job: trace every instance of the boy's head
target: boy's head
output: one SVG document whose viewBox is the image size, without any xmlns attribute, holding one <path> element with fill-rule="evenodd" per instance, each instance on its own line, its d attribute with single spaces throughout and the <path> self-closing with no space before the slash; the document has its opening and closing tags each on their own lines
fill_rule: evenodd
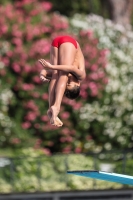
<svg viewBox="0 0 133 200">
<path fill-rule="evenodd" d="M 70 99 L 74 99 L 78 97 L 80 93 L 80 83 L 74 75 L 70 74 L 69 73 L 68 80 L 65 92 L 65 96 Z"/>
</svg>

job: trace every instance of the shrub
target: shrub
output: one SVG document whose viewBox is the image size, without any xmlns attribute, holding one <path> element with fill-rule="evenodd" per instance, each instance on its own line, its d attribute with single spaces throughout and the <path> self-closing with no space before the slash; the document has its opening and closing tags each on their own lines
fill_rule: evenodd
<svg viewBox="0 0 133 200">
<path fill-rule="evenodd" d="M 45 153 L 57 152 L 58 151 L 68 153 L 72 151 L 79 152 L 94 148 L 94 142 L 90 136 L 88 130 L 84 128 L 83 124 L 79 123 L 80 120 L 79 115 L 79 110 L 86 101 L 90 98 L 92 102 L 96 98 L 101 96 L 107 82 L 107 78 L 105 73 L 106 59 L 106 50 L 97 48 L 99 44 L 99 42 L 95 36 L 89 31 L 85 32 L 81 31 L 79 35 L 75 36 L 81 45 L 86 61 L 87 78 L 82 85 L 81 92 L 81 97 L 75 101 L 71 101 L 64 97 L 61 108 L 60 116 L 64 123 L 63 127 L 59 129 L 49 124 L 49 120 L 46 114 L 46 110 L 48 109 L 48 102 L 47 85 L 43 85 L 39 79 L 39 73 L 42 68 L 40 64 L 37 62 L 38 58 L 44 58 L 49 60 L 50 45 L 51 41 L 56 35 L 67 34 L 69 30 L 69 26 L 68 19 L 56 13 L 50 13 L 51 3 L 44 1 L 28 1 L 25 0 L 21 1 L 15 1 L 13 5 L 9 3 L 0 7 L 0 16 L 6 16 L 0 18 L 1 29 L 0 36 L 0 41 L 8 41 L 8 49 L 4 54 L 0 55 L 4 66 L 3 70 L 6 75 L 0 74 L 3 85 L 7 83 L 13 96 L 12 100 L 8 103 L 8 113 L 10 118 L 14 123 L 13 129 L 9 139 L 3 131 L 6 143 L 1 142 L 1 146 L 8 146 L 10 145 L 15 148 L 20 148 L 26 146 L 33 146 L 36 148 L 43 148 Z M 88 145 L 92 144 L 91 147 Z"/>
<path fill-rule="evenodd" d="M 105 20 L 99 16 L 91 15 L 82 22 L 85 23 L 87 29 L 91 29 L 99 39 L 98 48 L 108 48 L 108 63 L 106 68 L 106 72 L 108 76 L 108 83 L 102 93 L 103 94 L 101 98 L 95 99 L 92 103 L 91 98 L 80 110 L 80 115 L 81 123 L 83 123 L 84 129 L 89 131 L 94 139 L 95 139 L 96 143 L 102 146 L 101 148 L 108 150 L 116 148 L 132 148 L 133 146 L 132 129 L 133 131 L 133 117 L 132 113 L 133 107 L 132 101 L 133 103 L 133 83 L 132 79 L 133 71 L 132 59 L 133 51 L 133 37 L 132 30 L 127 30 L 122 26 L 118 24 L 114 24 L 109 20 Z M 79 19 L 81 25 L 82 20 L 81 16 L 76 16 L 72 23 L 76 23 Z"/>
</svg>

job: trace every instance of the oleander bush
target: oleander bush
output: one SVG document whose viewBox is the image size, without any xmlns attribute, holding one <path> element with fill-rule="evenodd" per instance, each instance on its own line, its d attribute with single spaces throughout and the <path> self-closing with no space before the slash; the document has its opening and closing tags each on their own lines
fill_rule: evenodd
<svg viewBox="0 0 133 200">
<path fill-rule="evenodd" d="M 78 35 L 73 35 L 74 31 L 70 29 L 69 20 L 65 17 L 56 13 L 51 13 L 52 4 L 46 1 L 28 0 L 16 1 L 12 4 L 9 2 L 0 6 L 0 42 L 4 44 L 5 49 L 7 45 L 7 50 L 0 55 L 1 62 L 3 67 L 0 72 L 1 84 L 10 90 L 10 99 L 6 105 L 7 110 L 5 114 L 13 124 L 7 134 L 4 128 L 0 140 L 0 147 L 22 148 L 26 146 L 31 146 L 37 149 L 40 148 L 47 154 L 54 152 L 65 152 L 63 153 L 88 151 L 88 149 L 95 149 L 94 142 L 91 136 L 91 132 L 84 128 L 83 123 L 80 123 L 79 111 L 82 106 L 89 101 L 99 98 L 103 95 L 104 88 L 107 83 L 107 77 L 105 70 L 107 62 L 106 53 L 107 49 L 98 49 L 99 41 L 93 34 L 92 31 L 83 32 L 82 29 Z M 39 78 L 39 74 L 42 67 L 38 62 L 39 57 L 49 60 L 50 46 L 52 39 L 56 36 L 62 34 L 71 34 L 80 42 L 85 57 L 87 76 L 86 80 L 83 82 L 81 90 L 81 96 L 76 100 L 72 101 L 64 97 L 61 108 L 60 117 L 64 124 L 62 128 L 57 128 L 49 124 L 49 120 L 46 114 L 48 107 L 48 84 L 42 84 Z"/>
</svg>

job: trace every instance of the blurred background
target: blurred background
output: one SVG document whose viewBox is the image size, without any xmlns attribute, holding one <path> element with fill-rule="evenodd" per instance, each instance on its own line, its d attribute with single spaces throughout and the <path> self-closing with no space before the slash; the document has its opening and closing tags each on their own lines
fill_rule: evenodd
<svg viewBox="0 0 133 200">
<path fill-rule="evenodd" d="M 133 163 L 133 64 L 132 60 L 133 54 L 133 0 L 71 0 L 67 1 L 51 0 L 47 1 L 43 0 L 1 0 L 0 3 L 0 194 L 17 193 L 63 191 L 87 190 L 100 189 L 129 189 L 131 186 L 76 177 L 70 175 L 66 175 L 66 170 L 102 170 L 133 175 L 132 167 Z M 87 75 L 86 78 L 82 84 L 80 96 L 75 100 L 70 100 L 64 97 L 62 103 L 60 117 L 64 124 L 60 129 L 50 125 L 49 120 L 46 114 L 48 107 L 48 84 L 43 84 L 39 78 L 39 74 L 42 68 L 37 61 L 40 57 L 49 61 L 50 46 L 53 38 L 63 34 L 69 34 L 76 38 L 80 45 L 84 55 Z"/>
</svg>

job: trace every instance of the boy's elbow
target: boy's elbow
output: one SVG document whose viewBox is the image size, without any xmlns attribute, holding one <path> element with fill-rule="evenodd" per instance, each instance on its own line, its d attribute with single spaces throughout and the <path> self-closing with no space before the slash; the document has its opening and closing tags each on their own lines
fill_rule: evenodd
<svg viewBox="0 0 133 200">
<path fill-rule="evenodd" d="M 70 65 L 69 68 L 69 72 L 74 73 L 75 73 L 75 66 L 74 65 Z"/>
</svg>

